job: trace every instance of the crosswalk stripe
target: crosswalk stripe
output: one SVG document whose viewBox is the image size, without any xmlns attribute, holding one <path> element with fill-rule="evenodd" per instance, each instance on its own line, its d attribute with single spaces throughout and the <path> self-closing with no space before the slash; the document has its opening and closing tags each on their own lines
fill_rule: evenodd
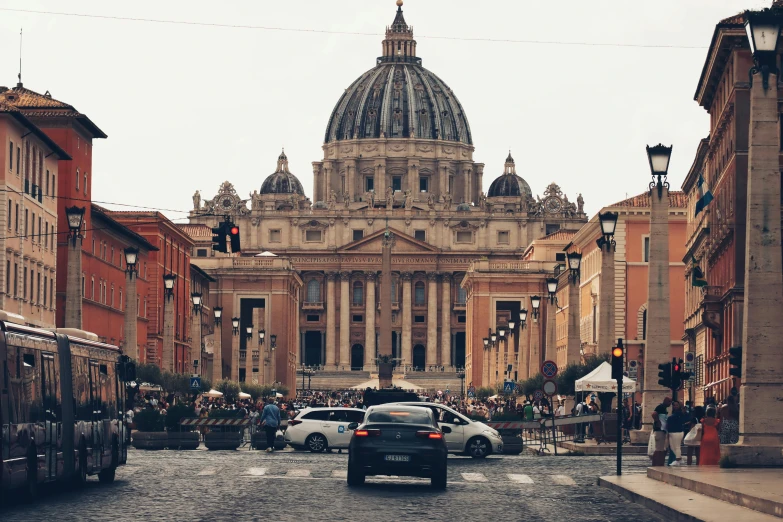
<svg viewBox="0 0 783 522">
<path fill-rule="evenodd" d="M 286 475 L 289 477 L 309 477 L 310 475 L 310 470 L 308 469 L 291 469 L 290 471 L 289 469 Z"/>
<path fill-rule="evenodd" d="M 333 470 L 331 474 L 332 478 L 347 478 L 347 471 L 345 470 Z"/>
<path fill-rule="evenodd" d="M 246 471 L 245 475 L 257 476 L 262 476 L 266 474 L 266 468 L 250 468 Z"/>
<path fill-rule="evenodd" d="M 571 477 L 564 475 L 552 475 L 552 480 L 555 484 L 560 485 L 572 486 L 575 485 L 575 481 Z"/>
<path fill-rule="evenodd" d="M 527 475 L 523 474 L 507 474 L 507 477 L 511 480 L 517 483 L 524 484 L 532 484 L 533 482 L 532 478 Z"/>
<path fill-rule="evenodd" d="M 488 481 L 486 477 L 483 473 L 461 473 L 462 477 L 467 481 L 474 482 L 486 482 Z"/>
<path fill-rule="evenodd" d="M 215 475 L 216 471 L 216 468 L 206 468 L 204 469 L 198 473 L 198 476 L 202 476 Z"/>
</svg>

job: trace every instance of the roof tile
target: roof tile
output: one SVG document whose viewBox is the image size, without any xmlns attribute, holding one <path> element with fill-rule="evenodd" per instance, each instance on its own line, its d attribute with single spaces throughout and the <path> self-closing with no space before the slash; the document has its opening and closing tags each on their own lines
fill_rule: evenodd
<svg viewBox="0 0 783 522">
<path fill-rule="evenodd" d="M 645 192 L 643 193 L 610 205 L 610 207 L 634 207 L 641 208 L 650 207 L 650 199 L 649 192 Z M 682 191 L 669 191 L 670 207 L 683 208 L 687 207 L 687 195 Z"/>
</svg>

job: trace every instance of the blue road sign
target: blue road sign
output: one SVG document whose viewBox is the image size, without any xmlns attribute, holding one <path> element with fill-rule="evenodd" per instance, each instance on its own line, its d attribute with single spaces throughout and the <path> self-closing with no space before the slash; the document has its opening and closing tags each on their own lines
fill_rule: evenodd
<svg viewBox="0 0 783 522">
<path fill-rule="evenodd" d="M 509 394 L 514 392 L 515 387 L 515 383 L 512 381 L 505 381 L 504 384 L 504 393 L 508 393 Z"/>
<path fill-rule="evenodd" d="M 468 396 L 469 398 L 473 398 L 475 395 L 475 393 L 473 391 L 469 390 L 468 392 Z"/>
<path fill-rule="evenodd" d="M 448 395 L 450 394 L 450 390 L 448 388 L 445 390 L 445 394 Z"/>
<path fill-rule="evenodd" d="M 198 390 L 201 389 L 201 381 L 200 377 L 191 377 L 190 382 L 190 388 L 194 390 Z"/>
</svg>

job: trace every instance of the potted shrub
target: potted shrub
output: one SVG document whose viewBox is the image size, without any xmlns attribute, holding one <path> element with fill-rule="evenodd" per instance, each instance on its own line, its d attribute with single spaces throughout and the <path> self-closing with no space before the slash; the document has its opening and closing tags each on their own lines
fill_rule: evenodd
<svg viewBox="0 0 783 522">
<path fill-rule="evenodd" d="M 199 433 L 193 427 L 180 425 L 180 421 L 184 418 L 192 418 L 196 416 L 193 408 L 183 404 L 178 404 L 169 408 L 165 420 L 165 424 L 168 435 L 167 438 L 169 449 L 181 449 L 186 450 L 193 449 L 197 449 L 199 445 Z"/>
<path fill-rule="evenodd" d="M 238 449 L 241 444 L 243 436 L 242 432 L 245 427 L 239 426 L 210 426 L 208 431 L 205 436 L 205 444 L 208 450 L 233 450 Z M 242 418 L 241 410 L 225 410 L 215 409 L 210 411 L 209 418 L 214 419 L 216 418 L 225 419 L 229 418 L 236 419 Z"/>
<path fill-rule="evenodd" d="M 133 432 L 132 439 L 132 445 L 137 449 L 161 450 L 166 448 L 168 441 L 167 435 L 165 431 L 165 416 L 155 410 L 149 409 L 145 409 L 134 416 L 134 421 L 137 427 L 137 431 Z"/>
</svg>

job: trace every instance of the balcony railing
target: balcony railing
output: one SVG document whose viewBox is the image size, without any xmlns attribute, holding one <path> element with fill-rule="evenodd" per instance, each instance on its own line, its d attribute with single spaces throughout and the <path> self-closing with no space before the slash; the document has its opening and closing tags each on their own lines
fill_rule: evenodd
<svg viewBox="0 0 783 522">
<path fill-rule="evenodd" d="M 305 301 L 302 305 L 302 309 L 305 310 L 323 310 L 324 308 L 324 303 L 322 302 L 311 302 Z"/>
</svg>

